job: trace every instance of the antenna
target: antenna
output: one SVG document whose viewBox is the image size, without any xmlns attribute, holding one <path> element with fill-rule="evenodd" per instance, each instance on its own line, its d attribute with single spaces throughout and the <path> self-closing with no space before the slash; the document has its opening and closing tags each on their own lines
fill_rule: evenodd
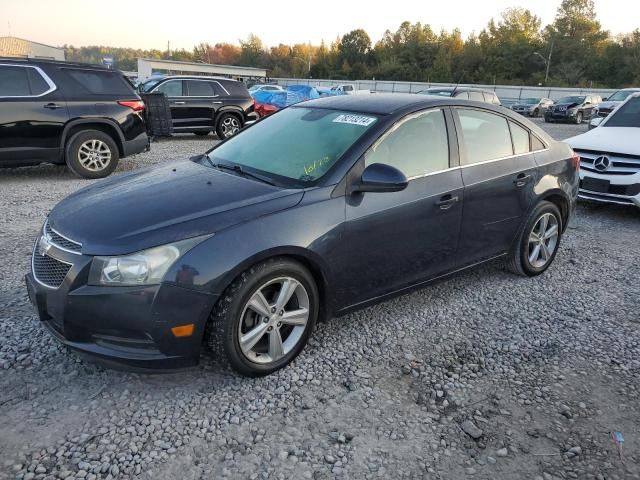
<svg viewBox="0 0 640 480">
<path fill-rule="evenodd" d="M 465 73 L 465 71 L 463 70 L 459 79 L 454 89 L 451 93 L 452 98 L 453 97 L 461 83 L 464 77 Z"/>
</svg>

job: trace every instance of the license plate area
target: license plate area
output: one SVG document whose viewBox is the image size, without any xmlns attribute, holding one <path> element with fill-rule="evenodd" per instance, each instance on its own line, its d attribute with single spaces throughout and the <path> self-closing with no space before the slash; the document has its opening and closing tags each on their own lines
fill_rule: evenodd
<svg viewBox="0 0 640 480">
<path fill-rule="evenodd" d="M 589 177 L 584 177 L 581 183 L 581 187 L 586 190 L 594 192 L 603 193 L 608 193 L 610 184 L 609 180 L 600 179 Z"/>
</svg>

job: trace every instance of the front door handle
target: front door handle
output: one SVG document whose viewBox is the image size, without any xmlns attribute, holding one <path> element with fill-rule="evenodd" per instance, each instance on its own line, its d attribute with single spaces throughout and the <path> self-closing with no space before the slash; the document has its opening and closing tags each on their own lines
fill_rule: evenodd
<svg viewBox="0 0 640 480">
<path fill-rule="evenodd" d="M 447 194 L 443 196 L 439 199 L 439 200 L 435 202 L 435 205 L 439 207 L 440 209 L 445 210 L 449 209 L 454 204 L 459 201 L 459 197 L 457 196 L 452 196 L 451 194 Z"/>
<path fill-rule="evenodd" d="M 530 174 L 522 173 L 519 173 L 514 181 L 514 184 L 518 187 L 522 187 L 526 185 L 531 179 L 532 178 Z"/>
<path fill-rule="evenodd" d="M 176 101 L 175 100 L 174 105 L 183 105 L 186 103 L 183 101 Z"/>
<path fill-rule="evenodd" d="M 55 103 L 49 103 L 44 105 L 44 108 L 54 110 L 59 108 L 63 108 L 63 106 Z"/>
<path fill-rule="evenodd" d="M 214 101 L 210 103 L 214 104 L 221 104 L 224 102 L 220 101 Z"/>
</svg>

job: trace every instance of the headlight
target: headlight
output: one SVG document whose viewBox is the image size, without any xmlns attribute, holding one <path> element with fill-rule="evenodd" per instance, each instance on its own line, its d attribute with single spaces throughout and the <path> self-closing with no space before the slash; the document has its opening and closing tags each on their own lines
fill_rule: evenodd
<svg viewBox="0 0 640 480">
<path fill-rule="evenodd" d="M 572 108 L 568 109 L 568 113 L 573 114 L 575 114 L 576 113 L 578 109 L 574 107 L 575 108 Z"/>
<path fill-rule="evenodd" d="M 96 256 L 92 261 L 88 281 L 88 285 L 105 286 L 122 286 L 153 285 L 161 283 L 164 276 L 175 261 L 196 245 L 212 235 L 205 235 L 153 248 L 128 255 L 111 257 Z"/>
</svg>

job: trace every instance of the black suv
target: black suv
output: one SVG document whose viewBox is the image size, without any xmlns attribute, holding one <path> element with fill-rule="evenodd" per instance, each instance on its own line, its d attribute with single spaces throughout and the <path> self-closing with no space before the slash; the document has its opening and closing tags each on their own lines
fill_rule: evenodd
<svg viewBox="0 0 640 480">
<path fill-rule="evenodd" d="M 75 174 L 84 178 L 101 178 L 107 176 L 115 169 L 120 158 L 143 151 L 149 146 L 144 115 L 144 104 L 131 85 L 120 72 L 91 65 L 52 61 L 9 58 L 0 58 L 0 166 L 9 167 L 39 164 L 45 162 L 67 165 Z"/>
<path fill-rule="evenodd" d="M 417 92 L 418 94 L 445 97 L 453 97 L 460 99 L 470 100 L 497 105 L 501 105 L 501 103 L 495 92 L 478 88 L 470 87 L 435 87 Z"/>
<path fill-rule="evenodd" d="M 254 101 L 244 84 L 241 82 L 222 77 L 194 76 L 165 76 L 146 80 L 139 88 L 141 92 L 161 92 L 167 96 L 170 104 L 173 128 L 176 133 L 194 133 L 198 135 L 206 135 L 214 130 L 221 140 L 230 137 L 236 133 L 245 125 L 257 119 L 254 110 Z"/>
<path fill-rule="evenodd" d="M 550 123 L 558 121 L 581 124 L 583 120 L 587 120 L 594 116 L 595 108 L 601 101 L 601 97 L 596 95 L 575 95 L 564 97 L 556 101 L 553 107 L 547 109 L 544 116 L 545 122 Z"/>
</svg>

